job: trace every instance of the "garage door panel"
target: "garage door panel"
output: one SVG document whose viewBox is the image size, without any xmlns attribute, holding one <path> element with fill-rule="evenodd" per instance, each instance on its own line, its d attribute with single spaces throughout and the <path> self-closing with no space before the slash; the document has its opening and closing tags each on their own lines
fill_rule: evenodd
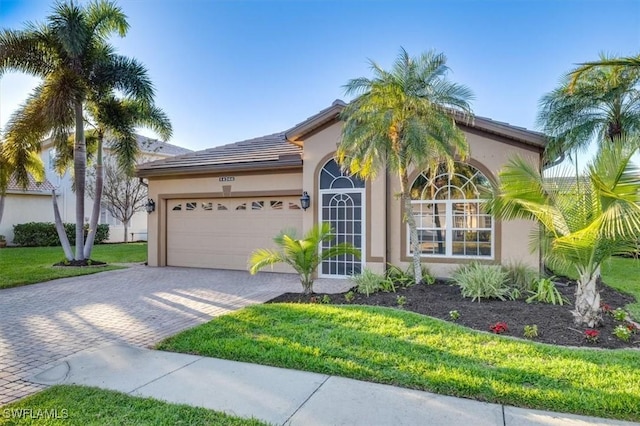
<svg viewBox="0 0 640 426">
<path fill-rule="evenodd" d="M 167 265 L 180 266 L 246 270 L 248 257 L 252 251 L 258 248 L 276 248 L 272 238 L 284 229 L 294 228 L 299 232 L 302 227 L 302 211 L 298 206 L 298 199 L 294 197 L 264 197 L 260 198 L 224 200 L 216 199 L 190 200 L 168 200 L 167 225 Z M 276 265 L 273 270 L 279 272 L 294 272 L 290 267 L 283 265 Z M 234 210 L 239 206 L 244 206 L 245 210 Z"/>
</svg>

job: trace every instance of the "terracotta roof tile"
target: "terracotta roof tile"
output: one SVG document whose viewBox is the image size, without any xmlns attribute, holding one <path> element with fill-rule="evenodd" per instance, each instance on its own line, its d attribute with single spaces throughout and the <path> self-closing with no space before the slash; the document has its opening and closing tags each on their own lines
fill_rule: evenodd
<svg viewBox="0 0 640 426">
<path fill-rule="evenodd" d="M 302 166 L 302 149 L 290 143 L 286 140 L 284 132 L 274 134 L 225 145 L 142 164 L 138 166 L 138 175 L 143 176 L 170 173 L 171 171 L 188 173 L 192 172 L 254 169 Z"/>
<path fill-rule="evenodd" d="M 12 177 L 9 181 L 7 188 L 7 192 L 50 192 L 55 188 L 49 181 L 45 179 L 44 182 L 38 182 L 29 174 L 29 180 L 27 188 L 24 188 L 16 182 L 15 178 Z"/>
</svg>

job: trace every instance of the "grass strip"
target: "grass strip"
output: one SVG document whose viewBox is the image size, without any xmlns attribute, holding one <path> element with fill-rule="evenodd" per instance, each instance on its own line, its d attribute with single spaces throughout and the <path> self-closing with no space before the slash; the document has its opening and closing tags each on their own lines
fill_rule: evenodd
<svg viewBox="0 0 640 426">
<path fill-rule="evenodd" d="M 640 420 L 640 351 L 632 350 L 607 351 L 558 347 L 491 335 L 418 314 L 388 308 L 300 304 L 268 304 L 249 307 L 178 334 L 160 343 L 158 349 L 309 371 L 429 391 L 436 393 L 516 406 L 636 421 Z"/>
<path fill-rule="evenodd" d="M 245 419 L 202 408 L 168 403 L 149 398 L 134 397 L 123 393 L 89 387 L 69 385 L 58 385 L 50 388 L 19 401 L 0 408 L 0 425 L 29 425 L 33 424 L 51 426 L 62 425 L 66 426 L 73 425 L 154 425 L 162 426 L 185 425 L 258 426 L 267 424 L 254 419 Z"/>
</svg>

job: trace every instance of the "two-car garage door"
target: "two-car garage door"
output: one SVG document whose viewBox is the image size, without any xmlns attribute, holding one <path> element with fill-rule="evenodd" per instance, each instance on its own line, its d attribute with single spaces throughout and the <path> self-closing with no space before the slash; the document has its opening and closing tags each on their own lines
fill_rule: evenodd
<svg viewBox="0 0 640 426">
<path fill-rule="evenodd" d="M 167 266 L 178 266 L 246 270 L 248 257 L 252 251 L 258 248 L 275 248 L 273 238 L 283 229 L 296 229 L 299 235 L 302 225 L 302 214 L 298 197 L 283 196 L 278 197 L 228 198 L 196 199 L 172 199 L 167 201 Z M 291 272 L 288 268 L 281 265 L 274 267 L 274 271 Z"/>
</svg>

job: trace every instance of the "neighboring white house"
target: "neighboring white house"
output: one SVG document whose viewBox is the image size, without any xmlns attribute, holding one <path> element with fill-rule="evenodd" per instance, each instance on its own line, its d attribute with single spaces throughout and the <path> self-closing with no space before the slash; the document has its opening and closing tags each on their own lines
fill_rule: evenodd
<svg viewBox="0 0 640 426">
<path fill-rule="evenodd" d="M 9 181 L 5 197 L 5 203 L 4 210 L 0 224 L 0 235 L 4 235 L 8 243 L 11 244 L 13 240 L 13 225 L 20 223 L 33 222 L 51 222 L 53 217 L 51 192 L 54 187 L 47 179 L 41 183 L 36 182 L 30 175 L 28 186 L 24 189 L 16 183 L 13 179 Z"/>
<path fill-rule="evenodd" d="M 54 217 L 51 196 L 51 190 L 55 187 L 60 211 L 63 222 L 75 223 L 75 195 L 72 189 L 72 176 L 69 171 L 60 177 L 54 170 L 56 150 L 49 141 L 45 141 L 42 146 L 41 157 L 44 163 L 46 175 L 46 181 L 41 184 L 31 181 L 27 191 L 23 191 L 14 184 L 10 186 L 6 196 L 4 213 L 0 227 L 0 234 L 5 235 L 9 244 L 13 243 L 13 225 L 30 222 L 54 222 Z M 139 145 L 142 150 L 140 162 L 153 161 L 192 152 L 188 149 L 157 140 L 137 135 Z M 142 240 L 147 240 L 147 212 L 135 212 L 128 229 L 129 241 Z M 108 242 L 121 242 L 124 238 L 124 228 L 122 223 L 117 220 L 103 206 L 99 223 L 109 225 L 110 235 Z M 93 204 L 92 199 L 87 195 L 85 203 L 85 223 L 89 222 Z M 110 155 L 110 151 L 107 143 L 104 151 L 105 163 Z"/>
</svg>

